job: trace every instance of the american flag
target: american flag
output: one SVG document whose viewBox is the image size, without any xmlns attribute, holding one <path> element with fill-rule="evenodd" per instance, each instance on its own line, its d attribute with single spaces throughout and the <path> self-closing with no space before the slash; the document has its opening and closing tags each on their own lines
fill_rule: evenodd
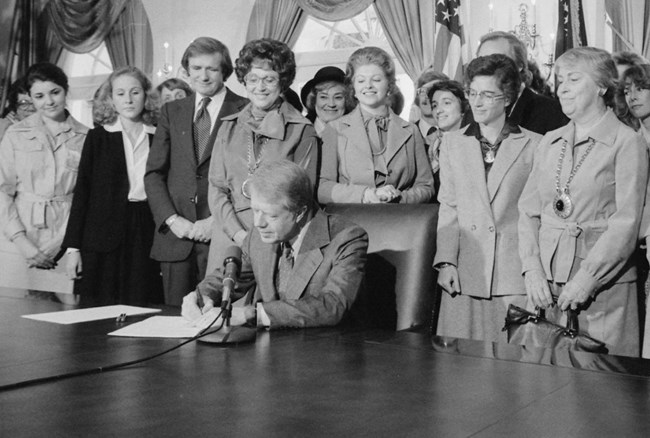
<svg viewBox="0 0 650 438">
<path fill-rule="evenodd" d="M 435 70 L 447 74 L 450 78 L 462 81 L 463 77 L 463 63 L 464 59 L 468 61 L 467 47 L 464 35 L 464 30 L 461 21 L 462 12 L 461 7 L 461 0 L 436 0 L 435 11 L 436 32 L 434 58 L 433 66 Z"/>
<path fill-rule="evenodd" d="M 587 46 L 587 41 L 585 28 L 584 15 L 582 5 L 582 0 L 559 0 L 558 4 L 559 6 L 558 22 L 557 37 L 555 51 L 555 57 L 556 59 L 564 52 L 574 47 Z"/>
</svg>

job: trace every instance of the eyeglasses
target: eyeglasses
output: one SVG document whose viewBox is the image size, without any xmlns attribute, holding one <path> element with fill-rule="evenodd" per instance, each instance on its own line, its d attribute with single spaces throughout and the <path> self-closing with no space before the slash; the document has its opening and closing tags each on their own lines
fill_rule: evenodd
<svg viewBox="0 0 650 438">
<path fill-rule="evenodd" d="M 264 85 L 270 88 L 276 87 L 279 83 L 279 78 L 274 76 L 268 76 L 260 77 L 254 74 L 247 74 L 244 78 L 246 85 L 256 86 L 260 81 L 264 83 Z"/>
<path fill-rule="evenodd" d="M 477 97 L 487 104 L 493 104 L 497 100 L 499 100 L 505 97 L 504 93 L 498 95 L 493 92 L 489 91 L 482 91 L 478 92 L 472 89 L 468 89 L 470 90 L 466 90 L 466 96 L 470 102 L 475 101 Z"/>
<path fill-rule="evenodd" d="M 20 109 L 24 110 L 29 109 L 34 109 L 34 105 L 32 101 L 30 100 L 19 100 L 17 103 L 17 107 Z"/>
</svg>

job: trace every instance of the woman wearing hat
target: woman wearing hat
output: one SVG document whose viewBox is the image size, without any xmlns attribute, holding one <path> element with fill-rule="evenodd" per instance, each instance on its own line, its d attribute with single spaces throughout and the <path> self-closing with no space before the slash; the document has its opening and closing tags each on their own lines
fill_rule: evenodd
<svg viewBox="0 0 650 438">
<path fill-rule="evenodd" d="M 301 100 L 308 111 L 307 118 L 313 123 L 318 135 L 321 135 L 327 123 L 337 119 L 346 114 L 354 108 L 354 103 L 344 84 L 345 76 L 344 72 L 339 68 L 332 66 L 327 66 L 320 69 L 313 78 L 306 83 L 301 91 Z"/>
</svg>

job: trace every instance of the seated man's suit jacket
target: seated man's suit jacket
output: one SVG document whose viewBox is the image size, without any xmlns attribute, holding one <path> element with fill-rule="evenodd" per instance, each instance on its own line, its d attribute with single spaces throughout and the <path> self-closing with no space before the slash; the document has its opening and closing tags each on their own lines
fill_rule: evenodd
<svg viewBox="0 0 650 438">
<path fill-rule="evenodd" d="M 238 285 L 239 290 L 248 287 L 247 305 L 261 302 L 271 322 L 271 328 L 327 326 L 338 324 L 353 305 L 361 289 L 367 257 L 368 239 L 366 232 L 360 227 L 336 215 L 329 215 L 318 209 L 311 221 L 295 259 L 295 263 L 284 299 L 280 299 L 275 284 L 280 244 L 263 243 L 256 228 L 249 233 L 243 245 L 242 273 Z M 207 276 L 197 287 L 197 291 L 212 298 L 217 304 L 221 298 L 223 269 L 217 269 Z"/>
</svg>

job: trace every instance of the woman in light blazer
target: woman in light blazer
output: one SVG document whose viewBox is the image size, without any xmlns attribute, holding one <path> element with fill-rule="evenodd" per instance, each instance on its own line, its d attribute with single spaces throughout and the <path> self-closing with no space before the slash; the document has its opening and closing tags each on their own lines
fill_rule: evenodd
<svg viewBox="0 0 650 438">
<path fill-rule="evenodd" d="M 437 251 L 433 265 L 439 270 L 438 283 L 445 292 L 442 298 L 437 335 L 492 341 L 507 341 L 501 329 L 509 303 L 525 307 L 526 297 L 519 256 L 517 227 L 519 216 L 517 205 L 522 190 L 532 168 L 534 151 L 541 137 L 509 122 L 506 115 L 506 107 L 516 100 L 521 82 L 517 68 L 511 59 L 503 55 L 497 54 L 477 58 L 469 64 L 467 73 L 468 95 L 475 121 L 463 129 L 444 135 L 440 150 L 440 190 L 438 197 L 440 204 L 437 237 Z"/>
<path fill-rule="evenodd" d="M 332 122 L 323 132 L 322 164 L 317 199 L 322 203 L 425 203 L 430 201 L 434 196 L 433 176 L 421 134 L 415 125 L 403 120 L 390 110 L 390 94 L 396 91 L 395 67 L 389 55 L 378 47 L 366 47 L 353 52 L 347 64 L 346 85 L 351 86 L 359 106 L 351 112 Z"/>
<path fill-rule="evenodd" d="M 611 109 L 617 78 L 616 66 L 609 53 L 601 49 L 590 47 L 579 47 L 567 51 L 556 61 L 555 70 L 558 81 L 558 95 L 563 111 L 570 119 L 569 124 L 545 135 L 535 155 L 535 165 L 521 197 L 519 233 L 522 268 L 530 301 L 534 306 L 547 307 L 546 317 L 561 324 L 566 320 L 563 312 L 569 307 L 579 310 L 578 317 L 580 328 L 591 336 L 605 342 L 611 354 L 633 356 L 639 355 L 639 327 L 636 288 L 637 272 L 631 258 L 636 246 L 642 215 L 648 175 L 648 152 L 641 136 L 619 121 Z M 557 305 L 553 306 L 553 298 L 557 296 Z"/>
</svg>

